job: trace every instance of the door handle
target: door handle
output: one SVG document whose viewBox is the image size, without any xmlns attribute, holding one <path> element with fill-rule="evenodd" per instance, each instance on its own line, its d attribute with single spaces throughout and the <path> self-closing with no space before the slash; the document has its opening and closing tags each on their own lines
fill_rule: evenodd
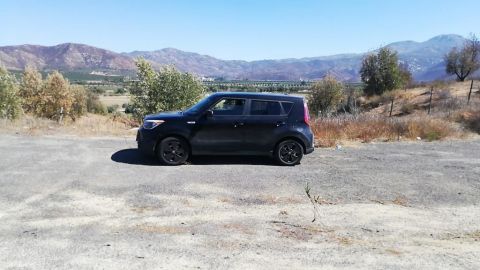
<svg viewBox="0 0 480 270">
<path fill-rule="evenodd" d="M 235 122 L 234 125 L 235 128 L 243 126 L 245 124 L 242 122 Z"/>
<path fill-rule="evenodd" d="M 277 128 L 278 127 L 282 126 L 286 124 L 284 121 L 279 121 L 277 122 L 276 123 Z"/>
</svg>

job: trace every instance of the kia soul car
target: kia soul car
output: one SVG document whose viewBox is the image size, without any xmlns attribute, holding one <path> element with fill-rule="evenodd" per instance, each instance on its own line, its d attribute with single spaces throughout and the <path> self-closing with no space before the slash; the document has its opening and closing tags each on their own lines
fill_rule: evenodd
<svg viewBox="0 0 480 270">
<path fill-rule="evenodd" d="M 272 157 L 281 165 L 293 166 L 300 163 L 303 156 L 314 151 L 314 137 L 309 125 L 309 117 L 307 105 L 302 97 L 277 94 L 223 92 L 211 94 L 187 110 L 176 112 L 164 112 L 146 116 L 137 134 L 138 147 L 143 153 L 157 157 L 165 165 L 179 165 L 185 163 L 191 155 L 267 155 Z"/>
</svg>

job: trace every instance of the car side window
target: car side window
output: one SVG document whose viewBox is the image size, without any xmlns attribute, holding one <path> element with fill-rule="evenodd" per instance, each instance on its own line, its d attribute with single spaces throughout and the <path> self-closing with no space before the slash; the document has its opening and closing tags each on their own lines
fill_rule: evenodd
<svg viewBox="0 0 480 270">
<path fill-rule="evenodd" d="M 291 102 L 282 102 L 282 104 L 285 114 L 289 114 L 293 106 L 293 103 Z"/>
<path fill-rule="evenodd" d="M 273 101 L 268 101 L 252 100 L 251 102 L 250 115 L 281 115 L 282 113 L 281 107 L 279 102 Z"/>
<path fill-rule="evenodd" d="M 213 113 L 213 115 L 242 115 L 244 110 L 245 104 L 245 99 L 224 98 L 215 104 L 212 109 Z"/>
</svg>

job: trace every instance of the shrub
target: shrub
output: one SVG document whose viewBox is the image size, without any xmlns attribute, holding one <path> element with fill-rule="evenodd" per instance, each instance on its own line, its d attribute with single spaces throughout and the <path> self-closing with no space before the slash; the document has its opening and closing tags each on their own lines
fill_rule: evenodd
<svg viewBox="0 0 480 270">
<path fill-rule="evenodd" d="M 125 111 L 123 111 L 127 114 L 132 114 L 134 112 L 134 108 L 132 104 L 128 103 L 124 103 L 122 106 L 123 109 L 124 107 Z"/>
<path fill-rule="evenodd" d="M 87 111 L 87 92 L 83 86 L 79 85 L 70 85 L 70 90 L 73 96 L 73 100 L 72 109 L 70 114 L 73 120 L 74 120 L 78 117 L 84 115 Z"/>
<path fill-rule="evenodd" d="M 38 108 L 36 112 L 38 116 L 44 117 L 56 120 L 60 119 L 61 114 L 65 115 L 69 115 L 71 112 L 73 101 L 73 96 L 70 90 L 70 84 L 58 71 L 54 71 L 54 72 L 48 75 L 42 87 L 42 95 L 39 96 Z"/>
<path fill-rule="evenodd" d="M 9 119 L 13 119 L 18 118 L 21 114 L 21 100 L 18 95 L 18 88 L 15 81 L 15 77 L 0 67 L 0 117 Z"/>
<path fill-rule="evenodd" d="M 39 102 L 41 101 L 43 80 L 41 73 L 35 69 L 30 67 L 27 67 L 24 72 L 22 78 L 20 85 L 19 94 L 22 99 L 22 105 L 24 112 L 29 113 L 36 113 L 38 109 Z"/>
<path fill-rule="evenodd" d="M 100 101 L 98 95 L 97 95 L 90 91 L 87 91 L 87 102 L 86 100 L 87 111 L 90 113 L 105 115 L 107 113 L 107 109 L 105 105 Z"/>
<path fill-rule="evenodd" d="M 111 105 L 107 107 L 107 112 L 109 113 L 113 113 L 117 112 L 117 111 L 119 107 L 119 105 L 115 104 L 116 105 Z"/>
<path fill-rule="evenodd" d="M 158 72 L 154 71 L 150 63 L 140 58 L 136 64 L 138 69 L 137 74 L 139 81 L 130 87 L 130 92 L 132 95 L 132 104 L 135 109 L 134 115 L 137 119 L 141 119 L 144 115 L 162 111 L 169 111 L 183 109 L 192 105 L 204 95 L 204 88 L 200 80 L 191 74 L 186 73 L 182 73 L 173 67 L 164 67 Z"/>
<path fill-rule="evenodd" d="M 123 88 L 118 88 L 115 90 L 115 94 L 120 95 L 124 95 L 127 91 Z"/>
<path fill-rule="evenodd" d="M 454 128 L 449 123 L 444 120 L 438 119 L 434 119 L 424 116 L 420 117 L 409 119 L 404 123 L 406 126 L 406 133 L 404 134 L 407 138 L 414 139 L 418 137 L 427 139 L 428 141 L 439 140 L 454 134 L 456 132 Z"/>
<path fill-rule="evenodd" d="M 402 114 L 409 114 L 413 113 L 415 109 L 415 105 L 410 103 L 406 103 L 402 105 L 400 110 Z"/>
<path fill-rule="evenodd" d="M 322 80 L 312 85 L 311 90 L 307 98 L 310 111 L 315 115 L 319 114 L 323 116 L 329 115 L 332 111 L 336 109 L 338 105 L 341 101 L 343 96 L 343 84 L 339 82 L 332 76 L 327 76 Z"/>
<path fill-rule="evenodd" d="M 95 94 L 100 95 L 102 95 L 106 93 L 106 90 L 102 88 L 95 86 L 93 87 L 91 87 L 90 90 L 92 92 Z"/>
<path fill-rule="evenodd" d="M 466 128 L 472 131 L 480 134 L 480 109 L 470 109 L 462 112 L 458 112 L 455 116 L 455 121 L 462 123 Z"/>
</svg>

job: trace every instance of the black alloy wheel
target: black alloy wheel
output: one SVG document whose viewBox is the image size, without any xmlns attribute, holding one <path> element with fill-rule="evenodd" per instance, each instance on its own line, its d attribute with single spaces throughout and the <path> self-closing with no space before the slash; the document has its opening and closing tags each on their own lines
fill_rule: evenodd
<svg viewBox="0 0 480 270">
<path fill-rule="evenodd" d="M 159 159 L 163 164 L 170 165 L 179 165 L 184 164 L 187 160 L 189 156 L 189 147 L 187 143 L 183 139 L 175 137 L 167 137 L 160 142 L 160 147 L 158 148 L 157 155 Z"/>
<path fill-rule="evenodd" d="M 298 142 L 294 140 L 289 139 L 279 143 L 275 151 L 275 158 L 280 165 L 291 166 L 298 164 L 299 164 L 303 156 L 303 152 L 304 152 L 302 145 Z"/>
</svg>

